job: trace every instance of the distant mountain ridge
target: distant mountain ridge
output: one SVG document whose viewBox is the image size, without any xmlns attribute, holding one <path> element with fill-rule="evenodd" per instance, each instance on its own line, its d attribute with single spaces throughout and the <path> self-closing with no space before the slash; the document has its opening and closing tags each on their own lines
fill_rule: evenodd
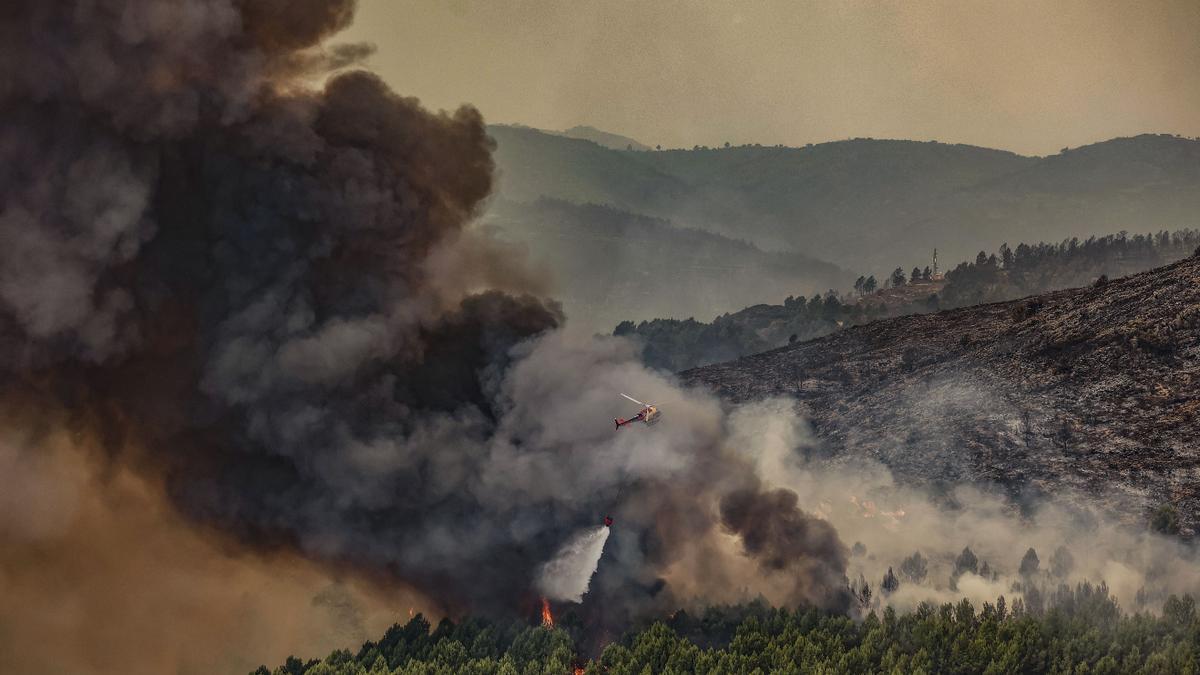
<svg viewBox="0 0 1200 675">
<path fill-rule="evenodd" d="M 682 228 L 669 221 L 593 204 L 578 204 L 560 200 L 542 199 L 532 203 L 496 202 L 482 221 L 497 238 L 525 246 L 534 264 L 553 271 L 556 297 L 563 302 L 569 325 L 583 326 L 594 332 L 608 333 L 620 321 L 627 318 L 647 319 L 663 316 L 712 318 L 721 312 L 739 309 L 765 296 L 779 300 L 793 293 L 847 287 L 855 276 L 838 266 L 797 253 L 765 252 L 746 242 L 695 229 Z"/>
<path fill-rule="evenodd" d="M 860 273 L 876 273 L 925 261 L 935 246 L 949 260 L 966 259 L 981 249 L 993 250 L 1005 241 L 1057 240 L 1102 231 L 1193 228 L 1200 219 L 1200 141 L 1173 136 L 1147 135 L 1109 140 L 1045 157 L 1028 157 L 1001 150 L 934 142 L 858 139 L 818 144 L 801 148 L 748 146 L 724 148 L 630 152 L 526 128 L 492 126 L 488 130 L 496 140 L 500 196 L 521 203 L 546 197 L 580 203 L 603 204 L 746 240 L 766 249 L 801 251 Z"/>
<path fill-rule="evenodd" d="M 609 149 L 642 151 L 651 150 L 649 146 L 629 137 L 601 130 L 591 126 L 583 125 L 578 125 L 561 132 L 563 136 L 591 141 Z"/>
</svg>

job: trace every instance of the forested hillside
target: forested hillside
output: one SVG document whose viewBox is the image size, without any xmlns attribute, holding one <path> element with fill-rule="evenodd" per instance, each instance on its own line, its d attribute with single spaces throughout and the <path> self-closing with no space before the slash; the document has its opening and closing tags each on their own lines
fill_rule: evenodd
<svg viewBox="0 0 1200 675">
<path fill-rule="evenodd" d="M 1124 613 L 1102 585 L 1081 584 L 1074 587 L 1062 585 L 1028 603 L 1019 599 L 1009 605 L 1003 596 L 978 608 L 966 600 L 939 606 L 925 604 L 909 614 L 888 608 L 859 620 L 816 610 L 772 609 L 761 604 L 710 608 L 695 617 L 681 610 L 668 619 L 629 631 L 590 660 L 580 646 L 589 640 L 579 622 L 554 628 L 470 619 L 458 625 L 445 619 L 430 633 L 430 625 L 421 615 L 391 629 L 378 642 L 367 642 L 356 652 L 336 651 L 322 660 L 291 658 L 273 670 L 263 666 L 250 675 L 511 674 L 559 675 L 573 671 L 592 674 L 637 675 L 644 673 L 862 673 L 903 674 L 932 673 L 1179 674 L 1196 672 L 1200 655 L 1200 624 L 1192 597 L 1168 598 L 1159 616 Z"/>
<path fill-rule="evenodd" d="M 903 265 L 881 281 L 871 276 L 867 292 L 860 286 L 853 295 L 817 294 L 808 299 L 788 297 L 781 305 L 760 304 L 717 317 L 711 323 L 692 320 L 659 319 L 637 322 L 628 320 L 618 324 L 613 333 L 637 338 L 644 344 L 643 359 L 652 366 L 673 371 L 725 361 L 823 335 L 880 318 L 935 311 L 990 302 L 999 302 L 1066 288 L 1085 286 L 1102 277 L 1114 279 L 1177 261 L 1191 254 L 1200 244 L 1200 230 L 1183 230 L 1145 235 L 1112 235 L 1079 240 L 1074 238 L 1055 244 L 1020 244 L 1013 249 L 1006 244 L 993 254 L 978 253 L 972 262 L 962 262 L 946 274 L 943 284 L 915 278 Z M 874 288 L 892 285 L 896 279 L 900 285 L 871 292 Z"/>
<path fill-rule="evenodd" d="M 966 189 L 930 216 L 929 222 L 915 223 L 911 236 L 922 238 L 938 236 L 945 250 L 992 248 L 1004 241 L 1058 240 L 1104 232 L 1195 227 L 1200 209 L 1200 140 L 1164 135 L 1147 134 L 1129 138 L 1119 138 L 1076 148 L 1065 148 L 1058 154 L 1042 158 L 1025 169 Z M 990 242 L 979 239 L 982 233 L 991 237 Z"/>
<path fill-rule="evenodd" d="M 623 321 L 613 331 L 614 335 L 630 337 L 641 342 L 643 361 L 650 366 L 674 372 L 697 366 L 726 361 L 777 347 L 790 342 L 807 340 L 833 332 L 844 326 L 855 325 L 887 314 L 889 310 L 881 305 L 868 306 L 842 302 L 836 294 L 815 294 L 811 299 L 787 297 L 781 305 L 760 304 L 717 317 L 711 322 L 703 322 L 693 319 L 656 319 L 641 322 Z"/>
<path fill-rule="evenodd" d="M 771 249 L 797 250 L 859 272 L 889 264 L 894 259 L 922 260 L 937 246 L 948 260 L 966 259 L 980 249 L 993 250 L 1005 241 L 1057 240 L 1106 230 L 1192 227 L 1200 210 L 1200 141 L 1167 135 L 1148 135 L 1110 140 L 1044 157 L 1026 157 L 999 150 L 945 143 L 865 139 L 838 141 L 802 147 L 697 147 L 690 150 L 626 151 L 519 127 L 492 126 L 488 130 L 496 140 L 500 196 L 520 203 L 544 197 L 609 205 L 628 211 L 670 219 L 678 225 L 703 228 Z"/>
<path fill-rule="evenodd" d="M 854 275 L 831 264 L 797 253 L 768 253 L 748 243 L 699 230 L 676 227 L 670 221 L 624 212 L 611 207 L 543 199 L 531 204 L 496 203 L 484 221 L 503 240 L 515 242 L 528 250 L 533 261 L 553 272 L 555 296 L 563 303 L 570 325 L 592 332 L 607 332 L 622 319 L 649 319 L 662 316 L 711 318 L 720 313 L 742 308 L 764 297 L 780 297 L 797 292 L 812 292 L 848 286 Z"/>
<path fill-rule="evenodd" d="M 1075 237 L 1058 243 L 1020 244 L 1014 249 L 1005 244 L 993 255 L 978 254 L 973 262 L 963 262 L 946 274 L 948 282 L 941 299 L 941 306 L 947 308 L 990 302 L 999 302 L 1059 289 L 1084 286 L 1101 277 L 1113 279 L 1168 264 L 1188 256 L 1200 245 L 1200 230 L 1188 230 L 1129 236 L 1124 233 L 1080 240 Z"/>
</svg>

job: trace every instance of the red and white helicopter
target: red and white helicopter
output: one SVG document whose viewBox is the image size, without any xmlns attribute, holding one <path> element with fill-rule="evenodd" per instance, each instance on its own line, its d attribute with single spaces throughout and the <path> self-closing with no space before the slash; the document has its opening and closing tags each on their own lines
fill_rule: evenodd
<svg viewBox="0 0 1200 675">
<path fill-rule="evenodd" d="M 621 427 L 631 423 L 641 421 L 648 425 L 656 423 L 661 418 L 661 414 L 657 407 L 651 404 L 644 403 L 622 392 L 621 396 L 643 407 L 636 415 L 628 419 L 616 418 L 614 420 L 615 426 L 618 431 Z"/>
</svg>

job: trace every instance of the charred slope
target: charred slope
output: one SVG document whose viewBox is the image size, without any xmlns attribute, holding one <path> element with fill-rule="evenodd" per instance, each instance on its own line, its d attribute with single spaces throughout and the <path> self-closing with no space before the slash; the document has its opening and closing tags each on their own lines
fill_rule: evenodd
<svg viewBox="0 0 1200 675">
<path fill-rule="evenodd" d="M 806 342 L 730 362 L 683 372 L 684 382 L 709 387 L 733 403 L 777 394 L 795 397 L 831 456 L 869 456 L 889 465 L 900 479 L 924 483 L 971 481 L 1004 485 L 1012 494 L 1090 494 L 1131 522 L 1142 521 L 1151 508 L 1168 501 L 1180 508 L 1184 534 L 1195 534 L 1200 510 L 1200 257 L 1194 256 L 1174 264 L 1093 287 L 1068 290 L 1014 301 L 879 321 Z"/>
</svg>

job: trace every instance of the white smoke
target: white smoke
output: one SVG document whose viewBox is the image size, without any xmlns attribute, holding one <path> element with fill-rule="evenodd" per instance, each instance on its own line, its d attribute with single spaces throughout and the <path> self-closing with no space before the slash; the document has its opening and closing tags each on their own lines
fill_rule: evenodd
<svg viewBox="0 0 1200 675">
<path fill-rule="evenodd" d="M 549 599 L 560 601 L 581 602 L 588 589 L 592 577 L 596 570 L 610 531 L 607 526 L 599 526 L 581 532 L 568 541 L 560 550 L 557 555 L 542 567 L 537 584 L 539 589 Z"/>
<path fill-rule="evenodd" d="M 873 608 L 885 605 L 908 611 L 924 601 L 943 603 L 968 598 L 977 606 L 1005 594 L 1010 601 L 1022 595 L 1018 589 L 1030 581 L 1018 572 L 1022 556 L 1032 547 L 1042 562 L 1034 584 L 1052 590 L 1059 584 L 1104 583 L 1126 611 L 1157 611 L 1168 594 L 1196 593 L 1200 586 L 1200 569 L 1195 550 L 1179 541 L 1120 521 L 1114 514 L 1091 505 L 1086 495 L 1076 495 L 1063 488 L 1056 497 L 1026 504 L 1024 511 L 1004 495 L 977 485 L 961 484 L 937 500 L 923 487 L 898 483 L 886 466 L 869 458 L 850 454 L 829 459 L 809 459 L 807 451 L 820 446 L 791 399 L 770 399 L 741 405 L 728 416 L 731 445 L 750 461 L 767 485 L 795 490 L 802 509 L 830 521 L 845 544 L 862 543 L 862 551 L 852 554 L 847 571 L 850 579 L 864 577 L 876 590 L 889 567 L 898 575 L 903 559 L 918 551 L 928 560 L 928 578 L 916 584 L 903 579 L 897 592 L 887 595 L 875 592 Z M 967 572 L 953 582 L 955 557 L 967 546 L 992 573 L 985 577 Z M 1054 573 L 1050 560 L 1061 547 L 1072 562 Z M 753 583 L 737 580 L 756 592 L 764 592 Z"/>
</svg>

